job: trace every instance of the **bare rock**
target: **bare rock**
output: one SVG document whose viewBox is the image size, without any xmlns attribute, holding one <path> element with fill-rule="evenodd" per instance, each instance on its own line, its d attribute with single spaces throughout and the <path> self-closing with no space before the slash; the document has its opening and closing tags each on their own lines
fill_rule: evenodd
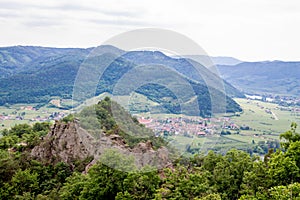
<svg viewBox="0 0 300 200">
<path fill-rule="evenodd" d="M 61 122 L 56 122 L 52 127 L 49 133 L 44 138 L 40 145 L 33 148 L 31 152 L 32 157 L 46 163 L 50 163 L 54 164 L 58 162 L 64 162 L 73 165 L 75 160 L 83 160 L 89 157 L 93 157 L 95 159 L 86 166 L 86 171 L 101 158 L 101 155 L 108 149 L 114 149 L 127 156 L 132 156 L 134 157 L 137 168 L 141 168 L 147 165 L 161 168 L 170 165 L 169 153 L 168 149 L 164 147 L 154 150 L 151 141 L 138 143 L 134 148 L 129 148 L 124 139 L 120 136 L 115 134 L 111 135 L 107 135 L 103 133 L 95 137 L 90 134 L 84 129 L 80 127 L 77 121 L 66 124 Z"/>
</svg>

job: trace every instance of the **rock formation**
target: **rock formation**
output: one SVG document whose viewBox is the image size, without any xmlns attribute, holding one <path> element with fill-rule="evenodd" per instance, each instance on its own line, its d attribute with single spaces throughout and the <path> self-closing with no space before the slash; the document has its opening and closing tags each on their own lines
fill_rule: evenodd
<svg viewBox="0 0 300 200">
<path fill-rule="evenodd" d="M 79 123 L 75 120 L 74 122 L 65 123 L 56 121 L 49 133 L 45 136 L 40 144 L 32 149 L 31 154 L 34 158 L 46 163 L 51 163 L 64 162 L 73 165 L 74 161 L 87 159 L 92 157 L 94 159 L 87 165 L 87 169 L 102 157 L 100 156 L 108 149 L 116 150 L 125 156 L 133 156 L 135 164 L 138 169 L 147 165 L 159 168 L 165 167 L 171 163 L 168 149 L 164 147 L 154 150 L 151 141 L 138 143 L 135 147 L 131 148 L 127 145 L 123 138 L 118 135 L 113 134 L 111 135 L 107 135 L 102 132 L 97 138 L 88 133 L 87 131 L 80 127 Z"/>
</svg>

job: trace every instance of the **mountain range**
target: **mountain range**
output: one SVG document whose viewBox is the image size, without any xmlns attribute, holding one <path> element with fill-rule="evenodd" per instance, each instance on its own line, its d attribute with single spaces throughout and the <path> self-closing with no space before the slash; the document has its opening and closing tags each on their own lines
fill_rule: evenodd
<svg viewBox="0 0 300 200">
<path fill-rule="evenodd" d="M 296 96 L 300 96 L 300 62 L 269 61 L 265 61 L 263 62 L 243 62 L 236 65 L 219 65 L 217 66 L 222 77 L 231 84 L 245 93 L 260 94 L 271 94 L 275 95 Z"/>
<path fill-rule="evenodd" d="M 143 65 L 147 66 L 156 65 L 163 65 L 173 70 L 192 87 L 195 97 L 186 95 L 184 99 L 180 99 L 167 88 L 156 84 L 147 84 L 137 88 L 136 92 L 146 96 L 151 100 L 162 105 L 165 112 L 176 113 L 180 112 L 180 106 L 184 104 L 192 113 L 194 102 L 198 103 L 202 116 L 210 115 L 211 105 L 211 97 L 212 93 L 219 98 L 226 98 L 226 108 L 227 112 L 236 112 L 241 110 L 238 104 L 233 101 L 231 97 L 243 97 L 242 93 L 230 84 L 224 81 L 225 94 L 217 88 L 207 84 L 205 79 L 215 82 L 223 81 L 217 76 L 205 67 L 195 61 L 182 58 L 172 58 L 158 51 L 138 51 L 126 52 L 112 46 L 101 46 L 96 49 L 92 48 L 83 49 L 81 48 L 54 48 L 27 46 L 16 46 L 12 47 L 4 47 L 0 48 L 0 104 L 31 103 L 47 103 L 54 97 L 58 97 L 68 99 L 72 98 L 72 94 L 74 85 L 79 68 L 83 62 L 90 62 L 97 71 L 97 63 L 95 63 L 95 58 L 88 57 L 92 50 L 105 52 L 109 52 L 116 55 L 123 54 L 123 55 L 110 64 L 108 68 L 100 79 L 96 89 L 96 95 L 106 92 L 112 93 L 115 86 L 121 77 L 137 66 Z M 197 65 L 197 66 L 204 78 L 196 74 L 192 65 Z M 108 58 L 113 55 L 105 54 Z"/>
</svg>

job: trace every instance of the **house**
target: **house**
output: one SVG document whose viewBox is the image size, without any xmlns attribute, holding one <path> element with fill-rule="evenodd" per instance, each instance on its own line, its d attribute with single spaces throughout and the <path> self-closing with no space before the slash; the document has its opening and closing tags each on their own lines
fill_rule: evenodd
<svg viewBox="0 0 300 200">
<path fill-rule="evenodd" d="M 150 124 L 152 121 L 152 119 L 148 119 L 140 118 L 139 120 L 138 118 L 139 123 L 146 125 L 146 124 Z"/>
</svg>

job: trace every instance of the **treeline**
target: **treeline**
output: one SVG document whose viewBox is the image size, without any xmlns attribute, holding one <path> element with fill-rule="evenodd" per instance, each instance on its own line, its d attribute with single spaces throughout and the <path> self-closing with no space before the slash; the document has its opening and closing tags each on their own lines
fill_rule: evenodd
<svg viewBox="0 0 300 200">
<path fill-rule="evenodd" d="M 297 125 L 292 122 L 291 129 L 280 136 L 283 141 L 280 148 L 275 151 L 271 149 L 263 158 L 252 156 L 247 152 L 233 149 L 222 155 L 210 151 L 207 155 L 197 154 L 192 157 L 179 157 L 169 166 L 163 169 L 145 167 L 141 170 L 136 168 L 133 156 L 129 158 L 114 151 L 108 151 L 101 156 L 100 160 L 86 172 L 86 167 L 92 158 L 74 160 L 71 164 L 61 162 L 54 164 L 46 164 L 41 161 L 34 160 L 30 155 L 32 148 L 40 143 L 49 131 L 50 123 L 37 123 L 32 126 L 25 124 L 17 125 L 8 130 L 2 131 L 0 141 L 0 199 L 70 199 L 131 200 L 152 199 L 161 200 L 165 199 L 194 200 L 230 200 L 234 199 L 249 200 L 266 200 L 273 199 L 277 200 L 300 199 L 300 134 L 296 132 Z M 137 131 L 144 135 L 153 134 L 127 113 L 120 106 L 109 99 L 105 98 L 95 106 L 87 108 L 77 115 L 65 117 L 61 122 L 68 123 L 78 116 L 84 128 L 90 130 L 92 134 L 97 134 L 96 129 L 100 129 L 107 134 L 118 134 L 125 140 L 129 148 L 146 139 L 133 134 Z M 150 137 L 155 148 L 166 145 L 160 138 Z"/>
<path fill-rule="evenodd" d="M 100 161 L 91 168 L 87 174 L 82 173 L 84 167 L 72 167 L 65 163 L 59 163 L 55 165 L 46 165 L 30 158 L 29 151 L 33 146 L 27 144 L 38 144 L 38 140 L 27 139 L 43 135 L 49 129 L 49 124 L 37 124 L 32 127 L 28 125 L 17 125 L 9 131 L 4 131 L 3 136 L 0 140 L 0 199 L 102 199 L 111 200 L 137 199 L 179 199 L 216 200 L 220 199 L 265 200 L 273 199 L 277 200 L 300 199 L 300 137 L 296 130 L 296 124 L 293 123 L 290 130 L 280 136 L 286 141 L 282 143 L 282 149 L 274 152 L 270 149 L 269 153 L 265 155 L 263 160 L 257 157 L 251 157 L 248 153 L 234 149 L 229 151 L 224 156 L 210 151 L 207 155 L 196 155 L 191 158 L 181 158 L 175 161 L 172 166 L 164 169 L 151 169 L 146 167 L 143 171 L 135 170 L 134 164 L 122 156 L 114 153 L 107 156 L 118 169 L 125 169 L 121 171 L 110 168 Z"/>
</svg>

